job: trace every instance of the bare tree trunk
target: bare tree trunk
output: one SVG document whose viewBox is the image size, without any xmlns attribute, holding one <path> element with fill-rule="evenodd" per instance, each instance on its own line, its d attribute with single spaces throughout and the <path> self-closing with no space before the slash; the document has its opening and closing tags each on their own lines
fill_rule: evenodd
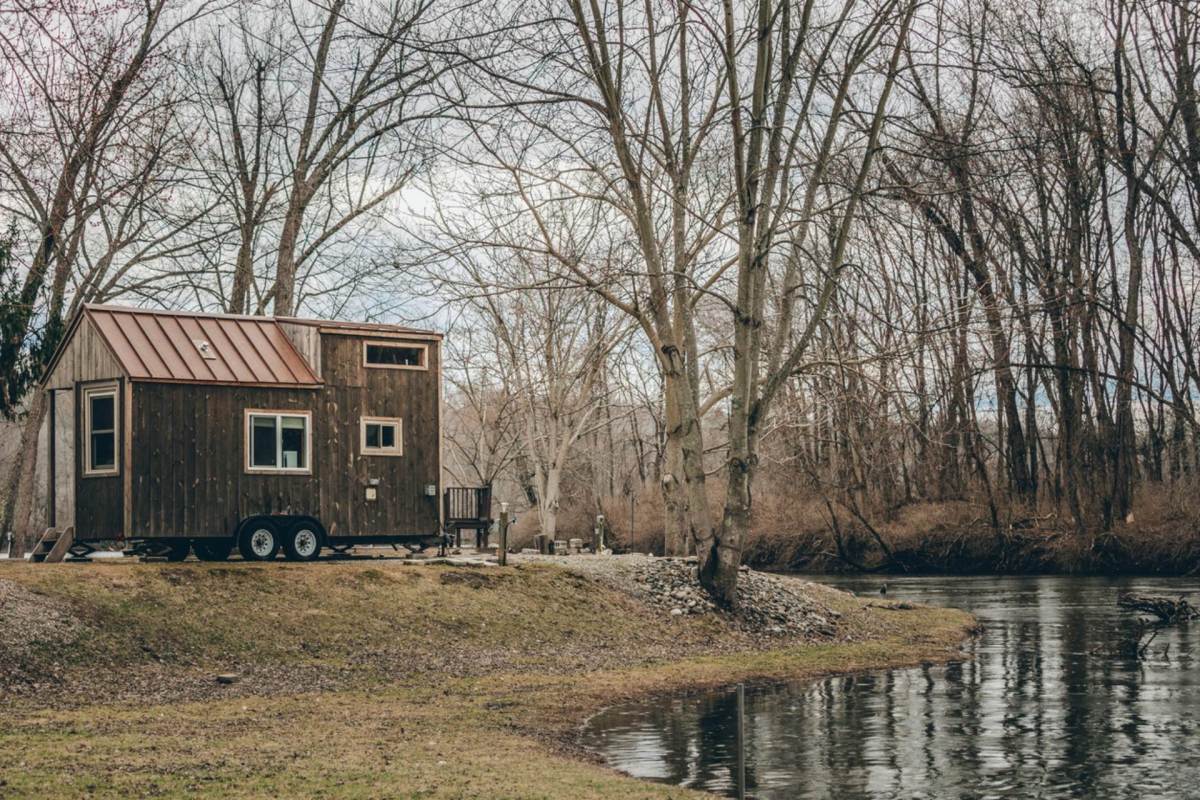
<svg viewBox="0 0 1200 800">
<path fill-rule="evenodd" d="M 253 232 L 243 229 L 242 236 L 235 264 L 234 278 L 229 301 L 229 312 L 235 314 L 245 314 L 248 310 L 249 293 L 253 275 L 253 245 L 252 240 Z"/>
<path fill-rule="evenodd" d="M 689 550 L 689 535 L 686 511 L 687 503 L 684 488 L 682 444 L 678 437 L 668 437 L 666 444 L 666 465 L 661 477 L 660 486 L 665 511 L 664 550 L 665 555 L 678 556 L 686 555 Z"/>
<path fill-rule="evenodd" d="M 0 535 L 11 530 L 14 534 L 12 557 L 22 556 L 28 549 L 37 532 L 29 529 L 35 501 L 36 471 L 39 453 L 38 441 L 46 410 L 45 393 L 39 389 L 34 389 L 31 396 L 30 406 L 22 428 L 19 453 L 8 476 L 6 500 L 3 521 L 0 525 Z M 49 476 L 52 484 L 54 476 Z"/>
<path fill-rule="evenodd" d="M 273 313 L 277 316 L 292 316 L 295 312 L 295 296 L 297 271 L 296 250 L 307 202 L 306 191 L 298 186 L 294 188 L 281 232 L 277 258 L 277 267 L 273 298 Z"/>
</svg>

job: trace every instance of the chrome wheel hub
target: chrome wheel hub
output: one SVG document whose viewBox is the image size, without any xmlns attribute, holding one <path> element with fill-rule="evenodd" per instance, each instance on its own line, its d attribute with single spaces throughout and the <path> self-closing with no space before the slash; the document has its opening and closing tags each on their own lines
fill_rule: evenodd
<svg viewBox="0 0 1200 800">
<path fill-rule="evenodd" d="M 294 533 L 293 546 L 297 554 L 304 558 L 310 557 L 316 552 L 318 545 L 318 539 L 315 533 L 308 529 L 302 529 Z"/>
<path fill-rule="evenodd" d="M 259 557 L 266 557 L 270 555 L 274 549 L 275 543 L 274 535 L 270 530 L 264 529 L 258 529 L 252 534 L 250 542 L 252 552 Z"/>
</svg>

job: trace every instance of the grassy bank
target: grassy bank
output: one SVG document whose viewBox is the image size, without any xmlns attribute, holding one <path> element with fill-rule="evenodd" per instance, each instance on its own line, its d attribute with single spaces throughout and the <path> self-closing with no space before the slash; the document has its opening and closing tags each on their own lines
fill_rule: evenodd
<svg viewBox="0 0 1200 800">
<path fill-rule="evenodd" d="M 623 777 L 588 759 L 574 744 L 577 727 L 591 712 L 626 698 L 746 680 L 792 679 L 954 657 L 971 619 L 952 610 L 886 608 L 825 589 L 812 589 L 839 614 L 836 635 L 824 642 L 762 640 L 735 629 L 719 616 L 670 617 L 607 585 L 551 567 L 470 568 L 451 566 L 405 566 L 399 561 L 300 565 L 5 565 L 0 568 L 6 619 L 29 634 L 0 640 L 3 715 L 0 719 L 0 797 L 152 796 L 521 797 L 615 798 L 700 796 Z M 234 684 L 217 683 L 220 673 L 238 674 Z M 26 620 L 35 605 L 44 613 Z"/>
</svg>

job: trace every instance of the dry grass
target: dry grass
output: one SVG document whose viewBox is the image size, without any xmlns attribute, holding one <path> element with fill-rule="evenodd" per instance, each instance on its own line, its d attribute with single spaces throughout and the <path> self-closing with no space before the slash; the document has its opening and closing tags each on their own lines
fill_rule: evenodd
<svg viewBox="0 0 1200 800">
<path fill-rule="evenodd" d="M 690 797 L 698 794 L 626 779 L 578 755 L 574 733 L 587 714 L 624 698 L 753 679 L 807 679 L 826 673 L 953 658 L 971 620 L 952 610 L 875 608 L 831 589 L 823 599 L 843 612 L 842 642 L 759 650 L 712 618 L 677 619 L 650 612 L 618 591 L 551 567 L 486 568 L 408 567 L 392 562 L 302 565 L 77 565 L 0 567 L 1 578 L 65 605 L 78 617 L 84 629 L 68 646 L 56 641 L 24 658 L 25 674 L 56 673 L 61 692 L 7 695 L 0 724 L 0 795 L 7 797 L 155 796 L 274 797 L 593 798 Z M 242 682 L 220 687 L 211 676 L 230 669 L 243 673 Z"/>
</svg>

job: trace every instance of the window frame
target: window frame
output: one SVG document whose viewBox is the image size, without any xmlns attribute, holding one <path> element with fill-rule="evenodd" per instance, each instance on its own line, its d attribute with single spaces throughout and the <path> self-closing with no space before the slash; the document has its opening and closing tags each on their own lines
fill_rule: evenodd
<svg viewBox="0 0 1200 800">
<path fill-rule="evenodd" d="M 381 456 L 398 457 L 403 456 L 403 419 L 398 417 L 362 416 L 360 420 L 360 456 Z M 367 427 L 372 424 L 391 425 L 395 426 L 395 443 L 393 447 L 367 447 Z"/>
<path fill-rule="evenodd" d="M 111 477 L 120 475 L 121 467 L 121 420 L 120 387 L 116 382 L 82 387 L 83 414 L 82 419 L 83 447 L 82 476 L 86 478 L 95 477 Z M 96 432 L 92 426 L 92 399 L 98 396 L 110 396 L 113 404 L 113 427 L 111 431 L 113 438 L 113 463 L 110 467 L 96 468 L 92 467 L 92 437 Z M 100 433 L 110 433 L 107 428 Z"/>
<path fill-rule="evenodd" d="M 362 365 L 369 369 L 392 369 L 425 371 L 429 369 L 428 365 L 429 347 L 426 343 L 389 339 L 371 339 L 362 341 Z M 420 351 L 419 363 L 415 365 L 399 364 L 385 364 L 368 362 L 368 350 L 369 346 L 374 346 L 409 349 Z"/>
<path fill-rule="evenodd" d="M 247 474 L 268 475 L 311 475 L 313 463 L 312 440 L 312 412 L 307 410 L 289 409 L 245 409 L 243 430 L 244 470 Z M 253 417 L 274 417 L 276 427 L 276 466 L 254 466 L 252 462 L 252 421 Z M 282 462 L 282 421 L 284 417 L 304 418 L 305 467 L 287 467 L 279 466 Z"/>
</svg>

